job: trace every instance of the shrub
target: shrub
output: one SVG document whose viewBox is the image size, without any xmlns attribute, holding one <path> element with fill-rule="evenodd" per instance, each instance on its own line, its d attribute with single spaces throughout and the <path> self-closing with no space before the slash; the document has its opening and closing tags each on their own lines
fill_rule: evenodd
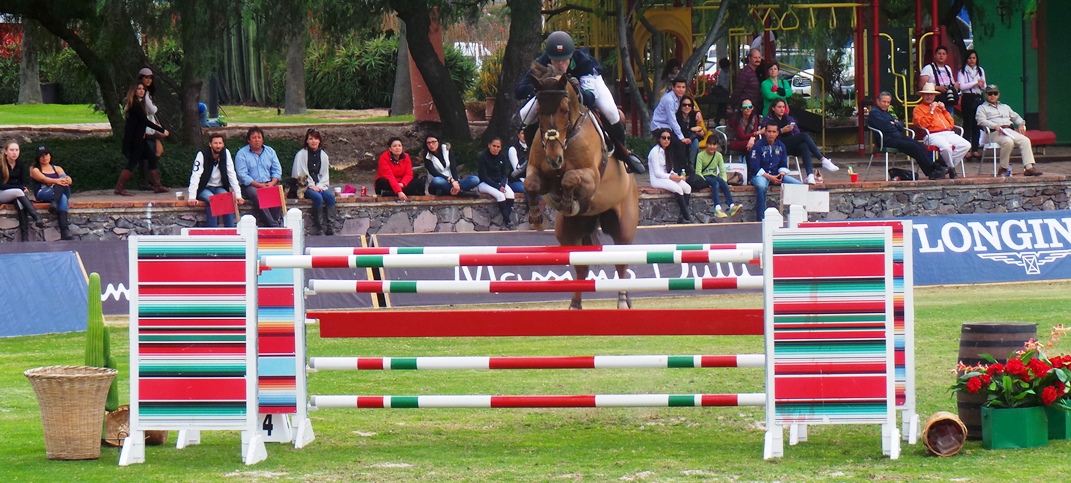
<svg viewBox="0 0 1071 483">
<path fill-rule="evenodd" d="M 488 98 L 492 98 L 496 96 L 498 92 L 498 86 L 501 75 L 502 67 L 502 60 L 504 52 L 504 47 L 485 60 L 476 80 L 473 90 L 473 97 L 478 100 Z"/>
<path fill-rule="evenodd" d="M 0 52 L 0 103 L 5 104 L 13 104 L 17 102 L 20 83 L 20 59 L 6 47 L 0 47 L 7 52 Z"/>
<path fill-rule="evenodd" d="M 58 94 L 57 103 L 64 104 L 97 104 L 99 98 L 97 84 L 95 80 L 77 55 L 70 49 L 64 49 L 54 53 L 44 54 L 40 57 L 40 73 L 42 82 L 50 82 L 58 84 Z"/>
</svg>

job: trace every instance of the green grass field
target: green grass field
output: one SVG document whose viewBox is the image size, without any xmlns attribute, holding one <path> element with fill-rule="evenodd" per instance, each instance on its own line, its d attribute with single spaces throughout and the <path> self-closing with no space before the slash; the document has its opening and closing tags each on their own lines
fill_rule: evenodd
<svg viewBox="0 0 1071 483">
<path fill-rule="evenodd" d="M 296 116 L 287 116 L 279 115 L 277 109 L 245 106 L 223 106 L 223 112 L 228 123 L 255 123 L 260 124 L 283 123 L 310 124 L 346 123 L 355 122 L 385 122 L 392 121 L 409 122 L 413 121 L 413 115 L 397 116 L 377 116 L 366 111 L 313 109 L 306 115 Z M 106 123 L 107 119 L 103 112 L 94 111 L 92 105 L 67 105 L 51 104 L 11 105 L 0 105 L 0 125 L 39 125 L 64 124 Z"/>
<path fill-rule="evenodd" d="M 241 464 L 239 435 L 234 432 L 202 432 L 202 444 L 177 451 L 172 432 L 168 445 L 147 448 L 147 463 L 119 469 L 117 448 L 105 448 L 100 460 L 79 462 L 47 461 L 36 399 L 22 371 L 36 366 L 81 363 L 84 333 L 0 339 L 0 434 L 0 457 L 6 462 L 0 470 L 4 481 L 594 481 L 946 481 L 971 482 L 1042 481 L 1063 479 L 1071 441 L 1055 441 L 1040 449 L 987 451 L 974 441 L 953 458 L 928 457 L 922 444 L 904 446 L 899 461 L 882 457 L 878 426 L 812 426 L 809 441 L 793 447 L 786 445 L 783 459 L 762 460 L 764 415 L 761 408 L 537 409 L 320 410 L 311 414 L 317 440 L 302 450 L 269 443 L 267 460 L 249 468 Z M 678 369 L 674 370 L 342 372 L 310 373 L 311 394 L 521 394 L 762 392 L 761 369 Z M 923 421 L 936 410 L 956 411 L 950 391 L 962 321 L 1035 321 L 1044 339 L 1053 324 L 1066 324 L 1071 282 L 916 289 L 916 363 L 919 413 Z M 319 339 L 316 327 L 309 327 L 309 354 L 345 356 L 675 354 L 730 354 L 762 352 L 761 337 L 699 337 L 385 339 L 379 340 Z M 637 308 L 761 307 L 758 294 L 637 300 Z M 121 400 L 128 400 L 127 332 L 120 321 L 113 330 L 113 350 L 120 362 Z M 1071 350 L 1071 339 L 1059 344 L 1059 352 Z"/>
</svg>

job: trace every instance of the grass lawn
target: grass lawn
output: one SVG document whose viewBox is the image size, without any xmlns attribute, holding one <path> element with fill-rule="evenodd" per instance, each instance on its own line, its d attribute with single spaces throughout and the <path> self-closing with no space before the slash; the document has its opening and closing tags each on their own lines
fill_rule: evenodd
<svg viewBox="0 0 1071 483">
<path fill-rule="evenodd" d="M 243 106 L 223 106 L 222 110 L 228 123 L 256 123 L 260 124 L 277 123 L 318 124 L 360 122 L 383 122 L 392 121 L 413 122 L 413 115 L 397 116 L 384 116 L 385 110 L 337 110 L 311 109 L 307 115 L 297 116 L 283 116 L 278 114 L 276 108 L 267 108 Z M 62 124 L 107 123 L 107 118 L 103 113 L 94 111 L 92 105 L 70 105 L 50 104 L 12 105 L 0 105 L 0 125 L 39 125 Z"/>
<path fill-rule="evenodd" d="M 324 410 L 311 413 L 317 440 L 302 450 L 269 443 L 267 460 L 249 468 L 241 464 L 237 432 L 202 432 L 202 444 L 176 451 L 172 432 L 168 446 L 147 447 L 147 463 L 119 469 L 117 448 L 104 448 L 101 460 L 78 462 L 46 461 L 38 406 L 22 371 L 37 366 L 81 363 L 83 351 L 83 333 L 0 339 L 0 418 L 0 458 L 7 462 L 0 471 L 6 481 L 538 481 L 924 481 L 986 482 L 1062 480 L 1067 471 L 1061 462 L 1071 448 L 1071 441 L 1055 441 L 1039 449 L 986 451 L 975 441 L 951 459 L 927 456 L 923 445 L 905 446 L 899 461 L 882 457 L 878 426 L 812 426 L 809 441 L 793 447 L 786 444 L 784 458 L 763 461 L 763 408 L 514 409 Z M 524 394 L 762 392 L 762 370 L 756 369 L 643 370 L 324 372 L 310 374 L 311 394 Z M 1053 324 L 1066 324 L 1071 282 L 916 289 L 916 362 L 919 414 L 923 421 L 937 410 L 955 411 L 955 402 L 948 390 L 957 356 L 961 323 L 971 321 L 1035 321 L 1043 339 Z M 729 354 L 762 352 L 761 337 L 657 337 L 397 339 L 319 339 L 316 326 L 309 327 L 309 354 L 343 356 L 675 354 Z M 637 300 L 637 308 L 760 307 L 759 294 Z M 113 350 L 120 363 L 121 401 L 128 397 L 126 328 L 119 324 L 112 330 Z M 1071 339 L 1058 344 L 1058 352 L 1071 350 Z M 610 301 L 590 301 L 589 307 L 602 307 Z"/>
</svg>

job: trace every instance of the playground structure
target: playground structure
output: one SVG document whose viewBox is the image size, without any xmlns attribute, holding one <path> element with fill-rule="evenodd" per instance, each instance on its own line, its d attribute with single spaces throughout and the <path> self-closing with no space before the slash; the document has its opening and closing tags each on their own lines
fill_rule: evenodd
<svg viewBox="0 0 1071 483">
<path fill-rule="evenodd" d="M 790 445 L 807 439 L 808 424 L 881 424 L 883 454 L 898 458 L 901 437 L 914 444 L 918 423 L 914 407 L 910 247 L 910 227 L 901 222 L 847 222 L 835 227 L 823 223 L 799 224 L 806 217 L 795 209 L 789 217 L 798 228 L 781 228 L 785 220 L 772 208 L 763 227 L 763 243 L 696 246 L 544 247 L 322 248 L 304 255 L 300 212 L 290 211 L 285 229 L 257 229 L 249 216 L 234 230 L 188 230 L 184 235 L 131 238 L 131 432 L 120 458 L 120 465 L 144 462 L 144 429 L 180 430 L 178 447 L 199 443 L 200 430 L 241 430 L 243 462 L 251 465 L 267 457 L 265 442 L 286 442 L 302 448 L 315 438 L 306 411 L 331 408 L 436 408 L 765 406 L 766 411 L 765 458 L 783 456 L 783 427 L 790 426 Z M 544 369 L 766 367 L 765 392 L 727 394 L 471 395 L 305 395 L 307 371 L 360 370 Z M 304 339 L 305 317 L 319 320 L 321 337 L 450 337 L 660 335 L 765 335 L 765 354 L 500 357 L 307 357 Z M 488 293 L 509 290 L 700 290 L 743 286 L 764 288 L 764 309 L 624 310 L 569 310 L 490 312 L 456 311 L 395 312 L 391 311 L 305 312 L 303 298 L 321 293 L 349 291 L 436 291 Z M 302 267 L 396 267 L 434 264 L 487 265 L 678 263 L 687 260 L 697 264 L 731 260 L 763 263 L 763 276 L 688 279 L 509 282 L 376 281 L 370 282 L 310 280 L 305 290 Z M 903 431 L 897 429 L 896 410 L 903 412 Z"/>
</svg>

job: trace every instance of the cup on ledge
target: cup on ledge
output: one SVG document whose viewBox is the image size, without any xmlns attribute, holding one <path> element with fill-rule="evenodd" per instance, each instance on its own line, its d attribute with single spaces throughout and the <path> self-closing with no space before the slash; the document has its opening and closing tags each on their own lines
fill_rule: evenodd
<svg viewBox="0 0 1071 483">
<path fill-rule="evenodd" d="M 858 173 L 851 173 L 850 175 L 850 179 L 852 183 L 858 183 L 859 179 L 859 177 Z"/>
<path fill-rule="evenodd" d="M 334 194 L 337 198 L 338 197 L 341 195 L 342 189 L 341 187 L 337 187 L 337 186 L 333 188 Z"/>
<path fill-rule="evenodd" d="M 178 201 L 182 201 L 186 199 L 186 193 L 183 191 L 176 191 L 175 196 L 176 194 L 176 198 Z"/>
</svg>

